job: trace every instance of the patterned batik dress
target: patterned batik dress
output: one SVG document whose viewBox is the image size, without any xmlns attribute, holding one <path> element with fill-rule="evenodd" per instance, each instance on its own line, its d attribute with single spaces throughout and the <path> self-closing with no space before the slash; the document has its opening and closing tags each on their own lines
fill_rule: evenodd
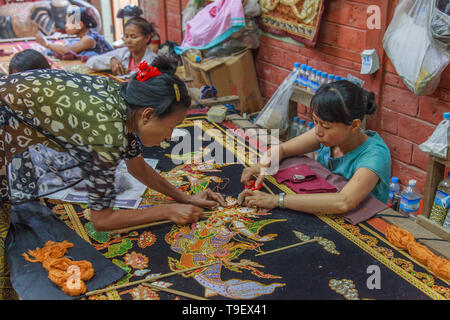
<svg viewBox="0 0 450 320">
<path fill-rule="evenodd" d="M 47 69 L 19 73 L 0 78 L 0 185 L 2 210 L 0 212 L 0 299 L 14 292 L 10 287 L 5 258 L 5 240 L 11 216 L 10 205 L 38 199 L 46 195 L 72 186 L 85 179 L 89 197 L 88 208 L 99 210 L 112 207 L 115 198 L 114 177 L 115 168 L 122 159 L 130 159 L 142 153 L 141 145 L 137 137 L 126 129 L 126 104 L 119 94 L 120 84 L 108 78 Z"/>
</svg>

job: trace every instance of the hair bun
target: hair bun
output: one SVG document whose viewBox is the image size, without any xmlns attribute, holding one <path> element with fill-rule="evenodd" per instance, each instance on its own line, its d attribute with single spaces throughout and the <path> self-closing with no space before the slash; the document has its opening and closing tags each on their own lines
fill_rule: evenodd
<svg viewBox="0 0 450 320">
<path fill-rule="evenodd" d="M 167 55 L 157 55 L 159 56 L 155 57 L 151 64 L 153 66 L 157 67 L 160 72 L 168 74 L 173 75 L 176 73 L 177 67 L 177 61 L 173 58 Z"/>
<path fill-rule="evenodd" d="M 374 113 L 375 113 L 377 106 L 375 100 L 375 94 L 376 93 L 372 92 L 365 91 L 366 110 L 366 114 L 370 115 Z"/>
</svg>

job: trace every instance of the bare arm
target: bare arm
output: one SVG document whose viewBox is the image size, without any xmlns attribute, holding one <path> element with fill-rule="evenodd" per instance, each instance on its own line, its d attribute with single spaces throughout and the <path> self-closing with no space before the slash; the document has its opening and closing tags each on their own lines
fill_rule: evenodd
<svg viewBox="0 0 450 320">
<path fill-rule="evenodd" d="M 323 214 L 343 214 L 353 209 L 367 197 L 379 181 L 378 175 L 366 168 L 359 168 L 353 176 L 340 192 L 336 193 L 304 194 L 289 194 L 285 196 L 284 203 L 285 207 L 294 210 L 318 215 Z M 244 205 L 252 206 L 256 206 L 264 208 L 271 209 L 279 206 L 279 200 L 278 195 L 269 195 L 265 192 L 244 190 L 242 194 L 245 198 Z"/>
<path fill-rule="evenodd" d="M 130 174 L 134 176 L 135 178 L 148 187 L 157 191 L 172 198 L 176 201 L 182 203 L 189 203 L 190 199 L 188 195 L 172 185 L 150 166 L 147 164 L 142 156 L 138 156 L 126 161 L 127 168 Z"/>
<path fill-rule="evenodd" d="M 241 182 L 244 184 L 248 184 L 255 174 L 258 177 L 256 182 L 258 186 L 262 181 L 264 177 L 264 170 L 260 170 L 263 168 L 267 168 L 271 166 L 275 166 L 274 161 L 280 162 L 284 159 L 289 157 L 303 155 L 314 151 L 318 149 L 320 145 L 315 136 L 314 130 L 309 130 L 303 134 L 281 144 L 273 147 L 263 154 L 258 164 L 249 167 L 244 170 L 241 177 Z M 274 172 L 266 172 L 269 174 L 274 174 Z"/>
<path fill-rule="evenodd" d="M 69 52 L 72 51 L 76 53 L 78 53 L 84 50 L 92 49 L 95 45 L 95 41 L 90 37 L 86 36 L 83 37 L 77 42 L 68 46 L 62 45 L 61 44 L 47 43 L 46 42 L 38 32 L 35 37 L 36 37 L 36 41 L 42 45 L 45 46 L 55 52 L 60 54 L 64 54 Z"/>
</svg>

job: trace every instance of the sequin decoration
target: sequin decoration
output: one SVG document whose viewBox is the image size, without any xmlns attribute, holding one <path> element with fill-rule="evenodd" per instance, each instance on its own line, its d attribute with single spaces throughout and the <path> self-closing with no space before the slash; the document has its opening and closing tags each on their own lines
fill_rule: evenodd
<svg viewBox="0 0 450 320">
<path fill-rule="evenodd" d="M 329 287 L 334 291 L 339 294 L 343 296 L 348 300 L 360 300 L 359 296 L 358 291 L 355 286 L 353 281 L 348 279 L 331 279 L 329 282 Z"/>
</svg>

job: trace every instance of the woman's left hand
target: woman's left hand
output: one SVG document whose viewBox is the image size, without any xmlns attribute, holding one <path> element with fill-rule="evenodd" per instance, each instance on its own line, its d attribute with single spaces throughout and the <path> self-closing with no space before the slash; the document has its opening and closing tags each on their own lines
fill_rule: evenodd
<svg viewBox="0 0 450 320">
<path fill-rule="evenodd" d="M 243 205 L 251 208 L 258 207 L 256 208 L 272 209 L 278 206 L 278 198 L 275 196 L 264 192 L 258 191 L 253 191 L 249 189 L 245 189 L 240 195 L 244 198 L 242 206 Z"/>
<path fill-rule="evenodd" d="M 212 190 L 208 188 L 201 192 L 195 195 L 191 195 L 189 201 L 189 203 L 199 207 L 208 208 L 213 208 L 219 206 L 226 207 L 227 205 L 223 197 L 220 193 L 213 192 Z"/>
</svg>

